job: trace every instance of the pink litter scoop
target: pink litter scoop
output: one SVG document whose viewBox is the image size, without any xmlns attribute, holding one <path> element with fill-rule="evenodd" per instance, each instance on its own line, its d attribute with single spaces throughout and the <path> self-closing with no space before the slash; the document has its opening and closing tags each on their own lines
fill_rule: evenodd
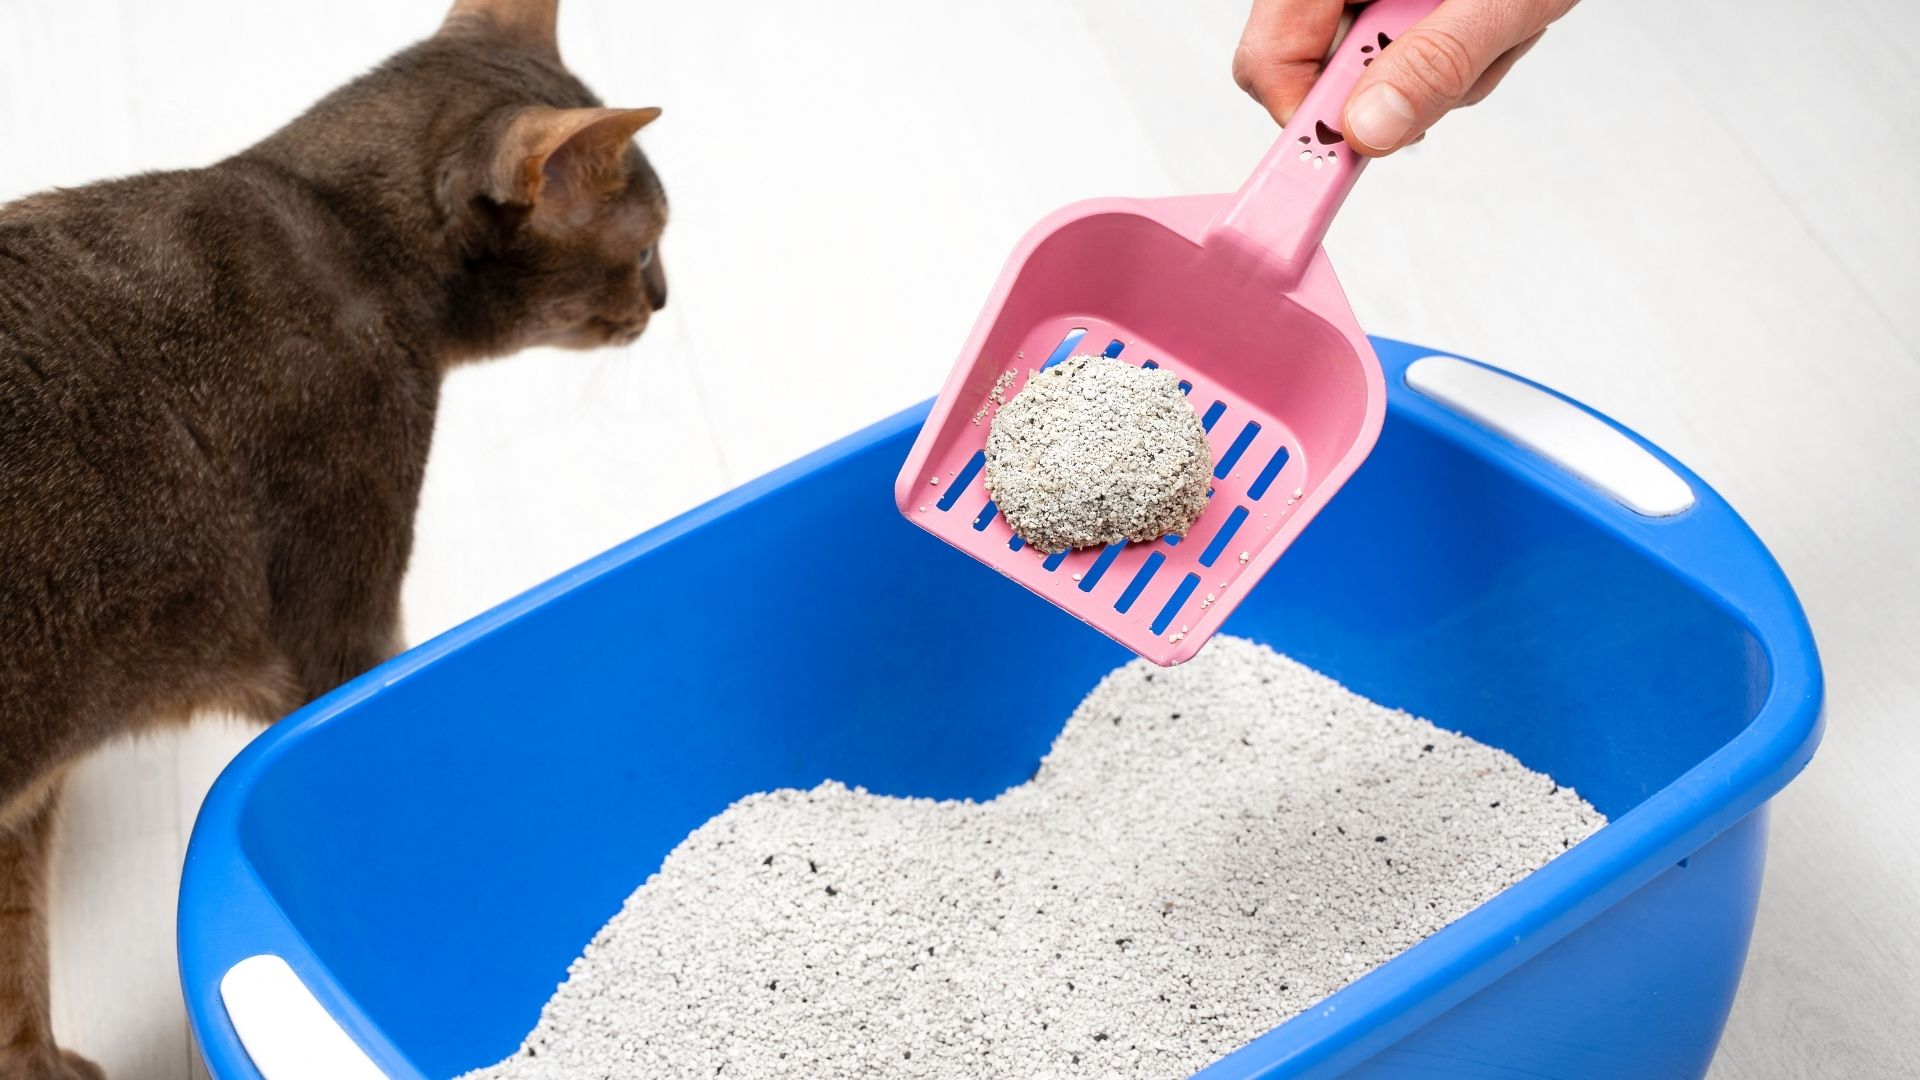
<svg viewBox="0 0 1920 1080">
<path fill-rule="evenodd" d="M 1154 199 L 1105 198 L 1078 203 L 1053 214 L 1025 235 L 1003 272 L 896 481 L 897 504 L 906 517 L 1159 665 L 1190 659 L 1372 450 L 1382 423 L 1386 391 L 1377 359 L 1350 309 L 1320 242 L 1367 160 L 1348 148 L 1338 128 L 1343 106 L 1365 65 L 1435 6 L 1438 0 L 1373 0 L 1360 14 L 1275 146 L 1236 194 Z M 1175 372 L 1206 428 L 1216 464 L 1208 507 L 1187 536 L 1046 555 L 1027 548 L 997 512 L 984 487 L 984 444 L 999 400 L 1011 400 L 1032 372 L 1087 351 Z"/>
</svg>

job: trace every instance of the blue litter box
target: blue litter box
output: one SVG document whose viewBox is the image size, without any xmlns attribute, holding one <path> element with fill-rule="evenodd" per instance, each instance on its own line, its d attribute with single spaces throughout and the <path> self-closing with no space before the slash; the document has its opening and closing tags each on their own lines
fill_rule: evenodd
<svg viewBox="0 0 1920 1080">
<path fill-rule="evenodd" d="M 925 412 L 915 408 L 647 533 L 343 687 L 264 733 L 226 770 L 202 809 L 187 857 L 179 917 L 180 966 L 193 1028 L 212 1075 L 218 1079 L 374 1076 L 440 1080 L 512 1054 L 579 949 L 686 833 L 745 793 L 836 778 L 883 794 L 987 798 L 1026 779 L 1079 699 L 1126 655 L 1107 639 L 900 519 L 892 479 Z M 1705 1073 L 1738 985 L 1762 877 L 1768 800 L 1808 762 L 1821 732 L 1821 673 L 1804 613 L 1768 552 L 1724 502 L 1671 458 L 1567 400 L 1500 372 L 1396 342 L 1376 341 L 1390 388 L 1390 416 L 1373 457 L 1227 623 L 1226 631 L 1268 643 L 1375 699 L 1459 729 L 1579 788 L 1613 823 L 1433 937 L 1203 1071 L 1206 1080 L 1261 1077 L 1694 1078 Z M 814 546 L 767 542 L 770 536 L 825 537 L 824 560 Z M 983 658 L 1018 678 L 975 681 Z"/>
</svg>

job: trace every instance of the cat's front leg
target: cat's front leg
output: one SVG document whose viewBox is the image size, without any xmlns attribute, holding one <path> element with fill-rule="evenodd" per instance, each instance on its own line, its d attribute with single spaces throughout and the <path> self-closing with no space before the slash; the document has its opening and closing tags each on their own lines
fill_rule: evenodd
<svg viewBox="0 0 1920 1080">
<path fill-rule="evenodd" d="M 0 807 L 0 1080 L 104 1080 L 104 1073 L 96 1065 L 55 1045 L 51 1025 L 47 896 L 58 786 L 8 807 Z"/>
</svg>

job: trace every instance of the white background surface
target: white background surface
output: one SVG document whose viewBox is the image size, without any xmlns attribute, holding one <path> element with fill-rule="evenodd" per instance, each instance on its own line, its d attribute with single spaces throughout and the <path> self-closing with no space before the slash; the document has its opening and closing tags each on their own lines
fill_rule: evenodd
<svg viewBox="0 0 1920 1080">
<path fill-rule="evenodd" d="M 1486 105 L 1446 121 L 1427 143 L 1369 171 L 1328 242 L 1364 327 L 1512 367 L 1612 414 L 1684 459 L 1728 496 L 1776 551 L 1811 613 L 1830 679 L 1828 739 L 1809 771 L 1778 800 L 1760 927 L 1714 1080 L 1920 1076 L 1920 732 L 1910 720 L 1919 686 L 1915 482 L 1920 476 L 1920 73 L 1920 9 L 1895 1 L 1605 0 L 1575 10 Z M 1059 204 L 1095 194 L 1166 194 L 1231 189 L 1275 133 L 1226 76 L 1246 0 L 747 3 L 566 0 L 561 33 L 569 60 L 613 105 L 666 107 L 643 141 L 668 183 L 677 216 L 663 249 L 673 300 L 646 339 L 624 354 L 535 354 L 459 373 L 447 387 L 407 594 L 409 640 L 419 641 L 699 501 L 931 393 L 939 384 L 1005 254 L 1024 227 Z M 0 198 L 142 169 L 204 164 L 270 131 L 334 84 L 436 25 L 436 1 L 6 0 L 0 3 Z M 199 1076 L 174 978 L 172 915 L 179 864 L 199 797 L 246 733 L 211 722 L 190 733 L 110 748 L 71 784 L 56 887 L 56 1028 L 120 1080 Z"/>
</svg>

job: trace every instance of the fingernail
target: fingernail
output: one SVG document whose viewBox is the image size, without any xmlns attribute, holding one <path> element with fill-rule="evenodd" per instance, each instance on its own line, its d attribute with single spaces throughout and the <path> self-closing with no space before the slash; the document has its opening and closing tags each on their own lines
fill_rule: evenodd
<svg viewBox="0 0 1920 1080">
<path fill-rule="evenodd" d="M 1394 147 L 1405 137 L 1413 125 L 1415 116 L 1412 106 L 1406 97 L 1390 85 L 1381 83 L 1368 88 L 1350 103 L 1347 112 L 1348 128 L 1347 137 L 1370 149 L 1383 151 Z"/>
</svg>

